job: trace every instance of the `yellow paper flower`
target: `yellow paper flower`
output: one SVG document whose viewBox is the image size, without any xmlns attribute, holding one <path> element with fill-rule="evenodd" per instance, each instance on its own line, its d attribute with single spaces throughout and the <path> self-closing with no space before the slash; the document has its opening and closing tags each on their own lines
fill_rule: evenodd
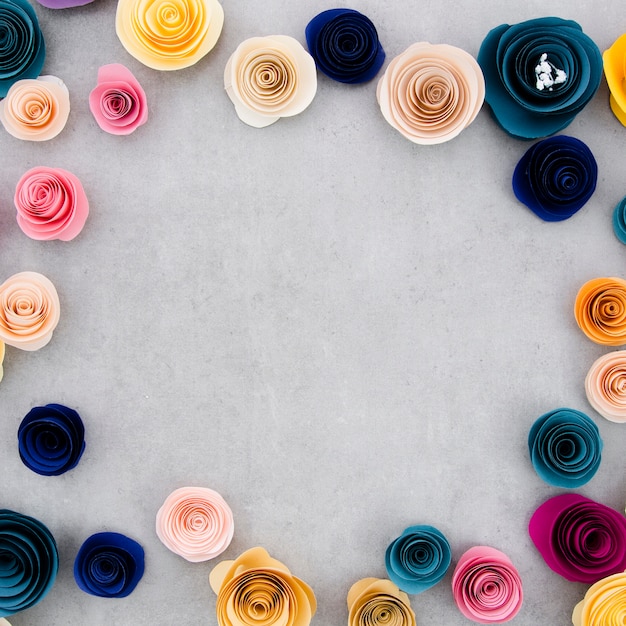
<svg viewBox="0 0 626 626">
<path fill-rule="evenodd" d="M 148 67 L 159 70 L 178 70 L 193 65 L 208 53 L 215 45 L 221 33 L 224 20 L 223 8 L 217 0 L 119 0 L 116 15 L 116 32 L 122 44 L 130 54 Z"/>
<path fill-rule="evenodd" d="M 394 583 L 387 579 L 369 578 L 364 578 L 353 584 L 348 593 L 347 600 L 349 615 L 348 626 L 416 626 L 415 615 L 411 607 L 408 595 L 400 590 Z"/>
<path fill-rule="evenodd" d="M 604 71 L 610 92 L 610 105 L 613 112 L 622 125 L 626 126 L 626 88 L 625 84 L 626 76 L 626 33 L 617 39 L 610 48 L 603 53 L 603 59 Z"/>
<path fill-rule="evenodd" d="M 590 587 L 582 601 L 575 606 L 572 617 L 573 626 L 622 626 L 626 617 L 626 572 L 605 577 Z"/>
</svg>

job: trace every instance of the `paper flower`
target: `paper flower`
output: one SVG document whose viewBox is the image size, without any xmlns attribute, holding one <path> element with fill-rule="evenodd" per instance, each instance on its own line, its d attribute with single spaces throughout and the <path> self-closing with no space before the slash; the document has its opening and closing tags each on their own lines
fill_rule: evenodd
<svg viewBox="0 0 626 626">
<path fill-rule="evenodd" d="M 116 16 L 116 32 L 124 48 L 135 58 L 150 68 L 158 70 L 176 70 L 188 67 L 196 63 L 208 53 L 216 44 L 222 31 L 224 16 L 223 8 L 217 0 L 178 0 L 174 2 L 167 0 L 118 0 Z"/>
<path fill-rule="evenodd" d="M 0 341 L 0 381 L 2 380 L 4 372 L 3 369 L 3 362 L 5 354 L 5 346 L 4 342 Z"/>
<path fill-rule="evenodd" d="M 529 523 L 529 533 L 533 542 L 548 566 L 558 574 L 570 581 L 588 583 L 592 583 L 603 577 L 626 569 L 626 518 L 616 511 L 601 504 L 577 494 L 566 493 L 549 499 L 536 510 Z"/>
<path fill-rule="evenodd" d="M 0 617 L 5 617 L 33 606 L 43 599 L 53 585 L 57 574 L 59 562 L 57 547 L 54 537 L 44 524 L 34 518 L 5 509 L 0 511 L 0 586 Z"/>
<path fill-rule="evenodd" d="M 478 546 L 470 549 L 462 555 L 453 573 L 452 588 L 455 601 L 462 614 L 470 620 L 484 624 L 496 624 L 508 622 L 520 611 L 523 599 L 522 583 L 519 574 L 510 559 L 503 553 L 493 548 L 485 546 Z"/>
<path fill-rule="evenodd" d="M 4 618 L 0 618 L 0 626 L 11 626 L 10 622 Z"/>
<path fill-rule="evenodd" d="M 9 90 L 5 99 L 0 102 L 0 121 L 6 130 L 15 137 L 22 140 L 39 141 L 44 141 L 52 139 L 62 131 L 66 124 L 70 110 L 69 92 L 62 80 L 53 76 L 42 76 L 37 79 L 29 79 L 21 80 L 13 84 Z"/>
<path fill-rule="evenodd" d="M 392 60 L 378 83 L 377 98 L 382 113 L 387 122 L 409 140 L 418 144 L 437 144 L 453 139 L 474 120 L 482 105 L 484 98 L 484 82 L 481 70 L 474 58 L 462 49 L 449 45 L 420 42 L 412 45 L 404 52 Z"/>
<path fill-rule="evenodd" d="M 50 340 L 59 320 L 60 314 L 60 305 L 57 292 L 51 281 L 39 273 L 27 271 L 13 275 L 0 286 L 0 339 L 9 345 L 28 351 L 38 350 L 46 345 Z"/>
<path fill-rule="evenodd" d="M 626 281 L 619 278 L 602 278 L 591 279 L 581 287 L 577 295 L 574 308 L 575 318 L 580 328 L 589 339 L 599 344 L 613 346 L 618 346 L 626 344 Z"/>
<path fill-rule="evenodd" d="M 530 20 L 514 25 L 502 24 L 488 33 L 479 50 L 478 61 L 484 74 L 486 90 L 485 98 L 496 120 L 507 133 L 525 139 L 545 137 L 563 130 L 593 97 L 599 87 L 602 75 L 602 56 L 596 44 L 585 34 L 576 22 L 555 17 L 546 17 Z"/>
<path fill-rule="evenodd" d="M 443 578 L 451 562 L 451 548 L 445 536 L 436 528 L 426 525 L 420 525 L 407 528 L 400 537 L 396 539 L 388 546 L 385 557 L 387 573 L 392 582 L 396 584 L 402 591 L 413 594 L 420 593 L 433 586 Z"/>
<path fill-rule="evenodd" d="M 65 241 L 71 240 L 80 233 L 86 221 L 89 210 L 89 204 L 81 182 L 73 173 L 60 168 L 51 168 L 40 166 L 28 170 L 17 183 L 14 201 L 17 212 L 17 222 L 23 232 L 32 239 L 41 240 L 59 239 Z"/>
<path fill-rule="evenodd" d="M 156 533 L 165 546 L 175 553 L 192 562 L 200 562 L 214 558 L 226 550 L 232 539 L 234 532 L 234 523 L 231 509 L 221 495 L 212 489 L 197 487 L 183 487 L 171 492 L 157 513 L 156 520 Z"/>
<path fill-rule="evenodd" d="M 264 37 L 252 37 L 242 42 L 228 60 L 224 74 L 224 83 L 227 94 L 235 106 L 236 113 L 244 123 L 257 128 L 266 127 L 281 118 L 298 114 L 308 107 L 316 94 L 317 80 L 315 61 L 296 39 L 288 36 L 277 35 Z"/>
<path fill-rule="evenodd" d="M 626 351 L 615 351 L 599 357 L 592 365 L 585 379 L 585 389 L 588 401 L 595 411 L 605 418 L 613 422 L 626 423 Z"/>
<path fill-rule="evenodd" d="M 614 42 L 612 46 L 603 53 L 603 58 L 604 72 L 610 92 L 610 107 L 614 114 L 622 125 L 626 126 L 626 90 L 625 86 L 626 74 L 626 34 L 623 34 Z"/>
<path fill-rule="evenodd" d="M 348 592 L 347 601 L 349 614 L 348 626 L 416 626 L 416 620 L 415 615 L 411 607 L 408 595 L 402 591 L 392 582 L 388 580 L 375 578 L 365 578 L 354 583 Z"/>
<path fill-rule="evenodd" d="M 385 53 L 379 41 L 377 30 L 369 18 L 355 10 L 347 9 L 332 9 L 321 12 L 308 23 L 305 30 L 307 44 L 319 70 L 331 79 L 344 83 L 362 83 L 373 79 L 384 63 Z"/>
<path fill-rule="evenodd" d="M 127 596 L 134 590 L 144 573 L 144 551 L 140 544 L 122 534 L 111 532 L 101 532 L 90 536 L 83 544 L 79 550 L 74 563 L 74 578 L 79 588 L 89 594 L 105 598 L 122 598 Z"/>
<path fill-rule="evenodd" d="M 288 568 L 278 560 L 274 559 L 262 548 L 257 547 L 246 551 L 235 560 L 222 561 L 212 569 L 209 579 L 211 588 L 217 595 L 216 609 L 218 626 L 253 626 L 261 623 L 265 626 L 308 626 L 316 610 L 316 598 L 308 585 L 291 574 Z"/>
<path fill-rule="evenodd" d="M 626 197 L 624 197 L 616 206 L 613 213 L 613 226 L 615 234 L 621 243 L 626 244 Z"/>
<path fill-rule="evenodd" d="M 47 476 L 58 476 L 75 467 L 78 463 L 85 449 L 84 432 L 84 425 L 78 413 L 69 407 L 57 404 L 47 404 L 49 405 L 32 408 L 22 421 L 18 430 L 19 455 L 24 464 L 36 473 Z"/>
<path fill-rule="evenodd" d="M 85 5 L 94 1 L 92 0 L 37 0 L 41 5 L 47 8 L 52 9 L 60 9 L 71 8 Z"/>
<path fill-rule="evenodd" d="M 597 426 L 587 415 L 573 409 L 561 408 L 549 412 L 538 418 L 530 429 L 528 440 L 529 451 L 532 463 L 539 476 L 548 483 L 557 487 L 576 488 L 585 484 L 594 476 L 600 465 L 603 444 Z"/>
<path fill-rule="evenodd" d="M 35 11 L 26 0 L 0 0 L 0 98 L 5 97 L 13 84 L 17 81 L 24 79 L 35 79 L 41 71 L 45 60 L 45 44 Z"/>
<path fill-rule="evenodd" d="M 573 626 L 619 626 L 624 623 L 624 617 L 626 613 L 626 571 L 603 578 L 591 586 L 585 595 L 582 601 L 575 606 L 572 617 Z"/>
<path fill-rule="evenodd" d="M 517 198 L 543 220 L 550 222 L 562 221 L 572 216 L 589 200 L 596 188 L 598 173 L 597 163 L 590 149 L 581 141 L 572 137 L 561 135 L 542 140 L 532 146 L 518 162 L 513 175 L 513 190 Z"/>
</svg>

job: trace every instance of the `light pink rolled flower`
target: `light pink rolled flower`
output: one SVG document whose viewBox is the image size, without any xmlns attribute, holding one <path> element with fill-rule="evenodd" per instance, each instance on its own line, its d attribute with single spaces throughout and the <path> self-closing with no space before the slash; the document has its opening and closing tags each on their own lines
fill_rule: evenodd
<svg viewBox="0 0 626 626">
<path fill-rule="evenodd" d="M 89 98 L 90 109 L 96 121 L 102 130 L 111 134 L 120 135 L 127 135 L 131 133 L 147 121 L 148 115 L 147 99 L 144 91 L 135 77 L 123 64 L 108 64 L 99 68 L 98 72 L 97 85 L 91 92 Z"/>
<path fill-rule="evenodd" d="M 592 407 L 601 415 L 608 420 L 619 423 L 626 423 L 626 350 L 621 351 L 615 351 L 604 355 L 596 360 L 589 370 L 585 380 L 585 388 L 588 400 Z"/>
<path fill-rule="evenodd" d="M 72 173 L 60 168 L 51 168 L 40 166 L 28 170 L 17 183 L 14 201 L 17 211 L 17 222 L 23 232 L 32 239 L 41 240 L 59 239 L 68 242 L 81 232 L 89 212 L 89 204 L 83 187 L 79 179 Z"/>
<path fill-rule="evenodd" d="M 183 487 L 171 492 L 157 513 L 156 520 L 156 534 L 167 548 L 191 562 L 202 562 L 216 557 L 226 550 L 232 539 L 234 532 L 234 523 L 231 509 L 221 495 L 212 489 L 199 487 Z"/>
</svg>

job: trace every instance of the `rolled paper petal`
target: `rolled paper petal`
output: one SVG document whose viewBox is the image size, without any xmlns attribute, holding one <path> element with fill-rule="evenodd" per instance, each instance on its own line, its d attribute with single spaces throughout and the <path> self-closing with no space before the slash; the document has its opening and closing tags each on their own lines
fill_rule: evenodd
<svg viewBox="0 0 626 626">
<path fill-rule="evenodd" d="M 572 216 L 590 199 L 596 188 L 598 169 L 596 161 L 590 149 L 581 141 L 572 137 L 561 135 L 545 139 L 533 145 L 519 161 L 514 171 L 512 183 L 514 192 L 517 198 L 543 220 L 550 222 L 562 221 Z"/>
<path fill-rule="evenodd" d="M 210 586 L 217 595 L 216 609 L 218 626 L 252 626 L 261 623 L 265 626 L 308 626 L 316 610 L 316 598 L 308 585 L 294 576 L 284 564 L 273 558 L 262 548 L 257 547 L 246 551 L 235 560 L 222 561 L 214 567 L 209 576 Z"/>
<path fill-rule="evenodd" d="M 491 30 L 481 44 L 477 60 L 484 74 L 486 90 L 485 99 L 500 126 L 511 135 L 525 139 L 545 137 L 563 130 L 595 95 L 602 77 L 602 56 L 596 44 L 585 34 L 576 22 L 555 17 L 545 17 L 530 20 L 514 25 L 503 24 Z"/>
<path fill-rule="evenodd" d="M 436 528 L 426 525 L 416 525 L 408 528 L 388 546 L 385 557 L 387 573 L 392 582 L 398 586 L 401 590 L 411 594 L 418 594 L 438 583 L 444 576 L 451 562 L 451 548 L 445 536 Z"/>
<path fill-rule="evenodd" d="M 4 372 L 3 367 L 3 362 L 5 354 L 5 346 L 4 342 L 0 341 L 0 381 L 2 380 Z"/>
<path fill-rule="evenodd" d="M 218 0 L 179 0 L 175 3 L 168 0 L 118 0 L 116 16 L 116 32 L 124 48 L 135 58 L 150 68 L 158 70 L 175 70 L 185 68 L 195 64 L 207 54 L 216 44 L 222 31 L 224 19 L 224 11 Z"/>
<path fill-rule="evenodd" d="M 613 213 L 613 227 L 616 235 L 620 242 L 626 244 L 626 196 L 616 206 Z"/>
<path fill-rule="evenodd" d="M 377 30 L 370 19 L 357 11 L 349 9 L 332 9 L 321 12 L 306 25 L 305 34 L 308 47 L 319 70 L 331 79 L 344 83 L 362 83 L 373 79 L 384 63 L 385 53 L 379 41 Z"/>
<path fill-rule="evenodd" d="M 31 5 L 25 0 L 0 0 L 0 98 L 5 97 L 13 83 L 23 79 L 34 79 L 39 76 L 45 60 L 45 45 L 43 35 L 35 12 Z"/>
<path fill-rule="evenodd" d="M 590 405 L 603 417 L 613 422 L 626 423 L 626 351 L 615 351 L 602 356 L 595 361 L 589 370 L 585 380 L 585 390 Z"/>
<path fill-rule="evenodd" d="M 18 430 L 19 455 L 24 464 L 36 473 L 47 476 L 55 476 L 60 475 L 74 468 L 78 463 L 85 449 L 84 426 L 79 414 L 71 408 L 57 404 L 49 404 L 41 407 L 34 407 L 23 419 Z"/>
<path fill-rule="evenodd" d="M 582 412 L 567 408 L 560 408 L 543 415 L 536 420 L 529 432 L 528 443 L 531 460 L 538 475 L 548 483 L 556 487 L 577 488 L 587 483 L 595 474 L 600 466 L 603 443 L 597 426 L 589 417 Z"/>
<path fill-rule="evenodd" d="M 613 277 L 607 278 L 602 277 L 590 280 L 581 287 L 577 295 L 574 308 L 575 318 L 579 327 L 589 339 L 599 344 L 611 346 L 618 346 L 626 344 L 626 282 L 622 279 Z"/>
<path fill-rule="evenodd" d="M 377 98 L 381 111 L 387 122 L 409 140 L 418 144 L 437 144 L 453 139 L 475 119 L 484 101 L 484 81 L 482 73 L 475 59 L 462 49 L 446 44 L 434 44 L 420 42 L 412 45 L 404 52 L 392 60 L 378 83 Z"/>
<path fill-rule="evenodd" d="M 94 0 L 37 0 L 43 6 L 50 9 L 60 9 L 71 8 L 85 5 L 90 3 Z"/>
<path fill-rule="evenodd" d="M 603 57 L 604 71 L 610 93 L 610 105 L 613 112 L 622 125 L 626 126 L 626 90 L 625 86 L 626 74 L 626 34 L 623 34 L 614 42 L 612 46 L 603 53 Z"/>
<path fill-rule="evenodd" d="M 5 618 L 0 618 L 0 626 L 11 626 L 10 622 Z"/>
<path fill-rule="evenodd" d="M 51 281 L 39 273 L 27 271 L 15 274 L 0 285 L 0 339 L 9 345 L 28 351 L 35 351 L 45 346 L 50 340 L 60 318 L 60 304 L 57 292 Z"/>
<path fill-rule="evenodd" d="M 144 551 L 141 545 L 134 540 L 122 534 L 113 532 L 101 532 L 90 536 L 83 544 L 79 550 L 74 563 L 74 578 L 79 588 L 89 594 L 105 598 L 122 598 L 128 596 L 136 587 L 143 575 L 145 566 L 144 561 Z"/>
<path fill-rule="evenodd" d="M 599 503 L 579 495 L 566 493 L 549 499 L 536 510 L 529 523 L 529 535 L 548 566 L 558 574 L 570 581 L 588 583 L 593 583 L 602 577 L 626 570 L 626 518 L 616 511 Z"/>
<path fill-rule="evenodd" d="M 572 620 L 573 626 L 619 626 L 624 623 L 624 617 L 626 613 L 626 571 L 606 577 L 598 581 L 589 588 L 582 601 L 577 604 L 573 611 Z"/>
<path fill-rule="evenodd" d="M 17 183 L 14 201 L 17 211 L 17 222 L 23 232 L 32 239 L 41 240 L 59 239 L 67 242 L 76 237 L 84 227 L 89 211 L 89 204 L 83 187 L 79 179 L 72 173 L 60 168 L 51 168 L 39 166 L 28 170 Z"/>
<path fill-rule="evenodd" d="M 470 620 L 483 624 L 495 624 L 507 622 L 515 617 L 521 608 L 523 600 L 523 592 L 521 579 L 511 560 L 503 553 L 493 548 L 485 546 L 478 546 L 470 549 L 462 555 L 453 573 L 452 588 L 455 601 L 462 614 Z"/>
<path fill-rule="evenodd" d="M 0 102 L 0 121 L 8 133 L 19 139 L 34 141 L 44 141 L 52 139 L 62 131 L 66 124 L 70 110 L 69 91 L 61 79 L 53 76 L 42 76 L 35 80 L 21 80 L 13 84 L 9 90 L 5 99 Z"/>
<path fill-rule="evenodd" d="M 106 132 L 118 135 L 127 135 L 131 133 L 147 121 L 148 115 L 147 99 L 144 91 L 134 75 L 124 66 L 120 64 L 109 64 L 99 68 L 97 85 L 91 92 L 89 98 L 90 109 L 100 128 Z"/>
<path fill-rule="evenodd" d="M 416 620 L 415 615 L 411 607 L 408 595 L 402 591 L 390 580 L 374 578 L 364 578 L 353 584 L 348 593 L 347 600 L 349 614 L 348 626 L 416 626 Z"/>
<path fill-rule="evenodd" d="M 245 123 L 256 128 L 260 128 L 270 125 L 282 117 L 292 116 L 300 113 L 309 106 L 315 96 L 317 88 L 317 78 L 315 62 L 310 54 L 293 37 L 276 35 L 264 37 L 253 37 L 242 42 L 228 60 L 224 74 L 224 83 L 227 94 L 235 106 L 238 117 Z"/>
<path fill-rule="evenodd" d="M 185 487 L 174 490 L 167 498 L 157 513 L 156 520 L 156 534 L 167 548 L 191 562 L 200 562 L 214 558 L 226 550 L 231 542 L 234 532 L 234 523 L 232 511 L 221 495 L 212 489 L 197 487 Z"/>
<path fill-rule="evenodd" d="M 57 547 L 54 537 L 45 525 L 32 517 L 8 510 L 0 510 L 0 586 L 0 617 L 5 617 L 32 607 L 45 597 L 55 582 L 59 563 Z"/>
</svg>

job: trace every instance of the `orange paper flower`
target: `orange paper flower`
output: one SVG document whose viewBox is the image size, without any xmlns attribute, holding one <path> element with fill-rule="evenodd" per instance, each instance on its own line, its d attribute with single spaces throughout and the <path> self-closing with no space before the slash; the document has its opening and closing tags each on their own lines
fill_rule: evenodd
<svg viewBox="0 0 626 626">
<path fill-rule="evenodd" d="M 612 46 L 603 53 L 603 63 L 605 75 L 610 92 L 610 105 L 613 112 L 622 125 L 626 126 L 626 34 L 623 34 L 614 42 Z"/>
<path fill-rule="evenodd" d="M 602 579 L 589 588 L 582 601 L 575 606 L 572 617 L 573 626 L 618 626 L 624 624 L 624 618 L 626 614 L 626 572 L 614 574 Z"/>
<path fill-rule="evenodd" d="M 411 607 L 408 595 L 400 590 L 394 583 L 387 579 L 369 578 L 364 578 L 353 584 L 348 593 L 347 600 L 349 615 L 348 626 L 416 626 L 415 615 Z"/>
<path fill-rule="evenodd" d="M 585 283 L 580 289 L 576 298 L 574 310 L 576 321 L 583 332 L 593 341 L 599 344 L 613 346 L 618 346 L 626 344 L 626 281 L 619 278 L 596 278 Z"/>
</svg>

